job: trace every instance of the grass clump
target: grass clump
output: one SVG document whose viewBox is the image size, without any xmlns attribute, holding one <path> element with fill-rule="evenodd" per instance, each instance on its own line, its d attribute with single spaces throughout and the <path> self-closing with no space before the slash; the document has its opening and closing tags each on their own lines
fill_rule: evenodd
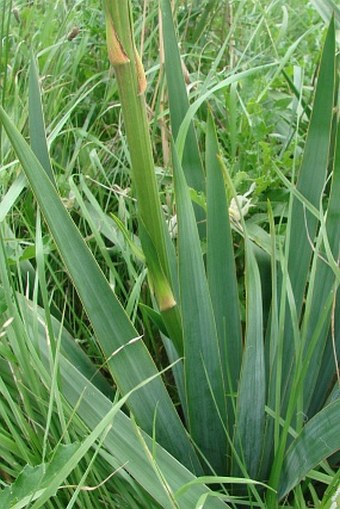
<svg viewBox="0 0 340 509">
<path fill-rule="evenodd" d="M 93 75 L 81 63 L 90 47 L 96 55 L 104 55 L 104 44 L 92 46 L 99 37 L 101 15 L 93 6 L 78 4 L 69 12 L 61 2 L 55 6 L 61 21 L 54 27 L 59 43 L 48 50 L 37 48 L 41 76 L 54 64 L 60 80 L 40 84 L 34 58 L 30 65 L 28 118 L 29 146 L 15 124 L 26 134 L 26 116 L 10 100 L 9 88 L 3 87 L 3 106 L 0 111 L 4 193 L 0 208 L 1 230 L 0 266 L 2 325 L 2 441 L 3 503 L 10 507 L 76 507 L 153 507 L 189 509 L 235 507 L 326 507 L 337 497 L 339 436 L 338 310 L 340 145 L 338 113 L 338 66 L 336 58 L 336 19 L 330 19 L 324 39 L 313 40 L 319 26 L 296 35 L 297 24 L 288 22 L 295 12 L 282 5 L 282 18 L 278 18 L 272 1 L 266 8 L 253 4 L 243 22 L 251 37 L 240 37 L 241 16 L 250 2 L 241 2 L 237 10 L 221 8 L 221 2 L 195 3 L 160 1 L 160 9 L 123 0 L 104 2 L 108 54 L 114 70 L 114 79 L 95 63 Z M 321 48 L 312 96 L 303 92 L 306 79 L 298 62 L 308 41 Z M 79 12 L 91 25 L 92 34 L 70 29 L 69 20 Z M 75 72 L 67 57 L 73 44 L 83 86 L 74 90 Z M 28 85 L 9 82 L 17 96 Z M 21 194 L 29 183 L 36 203 Z M 158 26 L 161 26 L 160 59 L 156 58 Z M 41 104 L 41 84 L 48 104 L 43 116 Z M 177 31 L 185 35 L 180 56 Z M 19 161 L 26 177 L 16 173 Z M 113 134 L 115 151 L 108 143 Z"/>
</svg>

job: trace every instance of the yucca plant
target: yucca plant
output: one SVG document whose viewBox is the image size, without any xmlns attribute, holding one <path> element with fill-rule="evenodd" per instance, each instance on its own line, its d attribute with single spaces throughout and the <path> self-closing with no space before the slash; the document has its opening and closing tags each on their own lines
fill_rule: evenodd
<svg viewBox="0 0 340 509">
<path fill-rule="evenodd" d="M 41 211 L 86 312 L 121 400 L 113 406 L 105 383 L 75 347 L 61 325 L 49 318 L 37 306 L 19 295 L 12 295 L 6 270 L 4 240 L 2 246 L 1 281 L 6 294 L 6 317 L 15 317 L 13 328 L 24 322 L 47 369 L 54 357 L 60 391 L 92 433 L 63 469 L 58 480 L 67 475 L 98 437 L 102 437 L 103 458 L 120 465 L 164 508 L 224 508 L 241 504 L 272 508 L 285 505 L 287 495 L 306 477 L 328 481 L 339 458 L 335 454 L 340 448 L 340 407 L 337 359 L 339 348 L 339 304 L 336 298 L 340 279 L 339 254 L 340 131 L 337 111 L 338 89 L 338 70 L 336 66 L 334 20 L 330 23 L 320 61 L 311 117 L 301 167 L 290 181 L 276 169 L 290 195 L 287 213 L 277 224 L 268 203 L 269 232 L 255 230 L 247 221 L 221 154 L 212 112 L 208 111 L 204 150 L 200 150 L 192 120 L 199 107 L 219 90 L 261 71 L 264 67 L 233 74 L 214 86 L 204 84 L 197 100 L 189 107 L 169 0 L 160 0 L 164 37 L 165 62 L 172 133 L 172 164 L 178 233 L 171 238 L 162 209 L 154 167 L 145 102 L 146 78 L 134 41 L 132 12 L 129 0 L 106 0 L 105 11 L 108 53 L 117 81 L 131 161 L 131 175 L 137 199 L 138 233 L 147 265 L 153 309 L 144 306 L 166 349 L 177 391 L 176 402 L 170 398 L 162 372 L 158 371 L 138 331 L 129 319 L 60 199 L 46 154 L 36 72 L 32 66 L 30 115 L 37 129 L 31 131 L 31 149 L 1 107 L 0 118 L 30 184 Z M 235 234 L 243 240 L 245 259 L 245 317 L 242 321 L 233 240 Z M 53 336 L 53 327 L 59 330 L 60 348 L 54 351 L 37 324 L 37 315 Z M 55 489 L 55 485 L 40 492 L 33 507 L 41 507 Z M 234 205 L 234 223 L 229 219 L 230 196 Z M 120 410 L 125 403 L 129 411 Z"/>
</svg>

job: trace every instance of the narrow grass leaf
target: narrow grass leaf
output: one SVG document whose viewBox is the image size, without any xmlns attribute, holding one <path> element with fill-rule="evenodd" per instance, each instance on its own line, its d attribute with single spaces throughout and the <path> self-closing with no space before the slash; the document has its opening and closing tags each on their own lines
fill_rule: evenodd
<svg viewBox="0 0 340 509">
<path fill-rule="evenodd" d="M 198 478 L 183 486 L 179 492 L 180 493 L 184 493 L 191 486 L 195 484 L 218 484 L 216 483 L 224 484 L 228 484 L 233 485 L 233 484 L 256 485 L 260 485 L 264 487 L 270 488 L 265 484 L 251 479 L 245 478 L 234 477 L 218 476 L 203 476 Z"/>
<path fill-rule="evenodd" d="M 175 189 L 178 223 L 178 254 L 181 310 L 182 314 L 184 350 L 185 378 L 190 432 L 194 441 L 211 464 L 217 473 L 223 473 L 226 468 L 226 438 L 224 424 L 226 417 L 226 412 L 224 392 L 225 391 L 217 333 L 205 270 L 197 227 L 188 187 L 174 148 L 173 154 L 175 182 Z"/>
<path fill-rule="evenodd" d="M 98 247 L 108 270 L 114 279 L 122 295 L 126 296 L 124 285 L 114 264 L 110 256 L 105 243 L 101 235 L 101 231 L 103 224 L 107 224 L 109 219 L 112 223 L 112 219 L 106 217 L 104 212 L 102 210 L 99 219 L 96 213 L 99 208 L 100 211 L 100 206 L 93 197 L 94 208 L 96 205 L 95 212 L 89 203 L 84 201 L 78 187 L 75 183 L 72 177 L 69 180 L 70 189 L 78 203 L 82 215 L 89 225 L 92 231 Z M 81 178 L 82 184 L 82 188 L 87 190 L 91 197 L 91 194 L 84 184 L 84 179 Z M 115 236 L 111 229 L 111 238 Z M 137 279 L 137 275 L 134 273 L 135 279 Z"/>
<path fill-rule="evenodd" d="M 108 380 L 92 362 L 85 352 L 81 348 L 71 335 L 66 329 L 55 317 L 50 316 L 54 337 L 60 337 L 62 354 L 87 378 L 104 394 L 111 399 L 113 399 L 114 393 L 113 389 Z M 33 305 L 33 303 L 21 294 L 16 293 L 16 298 L 20 307 L 24 310 L 26 321 L 26 326 L 29 332 L 33 335 L 37 331 L 37 338 L 45 343 L 46 339 L 45 312 L 43 308 L 37 305 Z M 39 342 L 39 347 L 42 348 L 42 346 Z"/>
<path fill-rule="evenodd" d="M 112 405 L 106 414 L 91 431 L 88 435 L 74 452 L 74 454 L 64 462 L 60 464 L 59 461 L 59 469 L 55 471 L 52 479 L 50 479 L 42 494 L 40 495 L 38 500 L 32 505 L 32 509 L 37 509 L 43 506 L 43 504 L 53 496 L 64 480 L 74 469 L 85 455 L 108 431 L 113 425 L 114 420 L 118 412 L 126 402 L 131 393 L 128 393 L 116 403 Z"/>
<path fill-rule="evenodd" d="M 190 106 L 181 124 L 176 141 L 176 146 L 179 158 L 182 159 L 187 134 L 193 118 L 200 107 L 203 103 L 217 92 L 237 82 L 252 76 L 269 68 L 278 65 L 275 63 L 271 63 L 269 64 L 263 65 L 240 72 L 232 75 L 223 80 L 206 91 L 195 100 Z"/>
<path fill-rule="evenodd" d="M 169 503 L 167 495 L 155 472 L 155 465 L 175 494 L 185 483 L 195 480 L 195 476 L 165 450 L 143 432 L 142 435 L 150 451 L 153 451 L 155 464 L 151 465 L 146 457 L 136 433 L 135 426 L 126 414 L 120 411 L 116 416 L 113 428 L 108 433 L 105 439 L 105 447 L 128 472 L 165 508 L 172 507 Z M 81 375 L 77 372 L 71 364 L 66 362 L 61 366 L 62 388 L 71 405 L 76 407 L 79 415 L 90 429 L 94 428 L 110 410 L 112 403 Z M 191 490 L 178 501 L 180 509 L 191 509 L 201 494 L 207 491 L 206 486 Z M 211 509 L 223 509 L 221 503 L 212 505 Z"/>
<path fill-rule="evenodd" d="M 114 463 L 122 466 L 165 509 L 173 509 L 163 485 L 156 470 L 163 476 L 174 495 L 186 484 L 195 481 L 196 477 L 182 464 L 173 457 L 147 434 L 141 431 L 141 435 L 149 450 L 152 451 L 154 463 L 150 462 L 141 446 L 139 437 L 136 432 L 136 424 L 122 411 L 113 405 L 112 401 L 105 396 L 78 368 L 61 353 L 59 360 L 59 372 L 60 390 L 71 406 L 84 422 L 89 430 L 94 430 L 99 424 L 106 431 L 110 412 L 115 413 L 113 427 L 106 433 L 104 441 L 105 448 L 114 458 Z M 178 508 L 183 509 L 192 509 L 201 495 L 210 491 L 205 486 L 193 486 L 178 498 Z M 32 334 L 32 340 L 39 351 L 45 365 L 49 366 L 49 353 L 44 328 L 38 330 L 38 334 Z M 25 299 L 21 300 L 21 308 L 27 323 L 36 319 L 32 314 L 32 304 Z M 205 509 L 223 509 L 224 505 L 218 500 L 209 502 Z M 103 420 L 107 421 L 106 427 L 103 427 Z M 118 403 L 120 407 L 125 398 Z"/>
<path fill-rule="evenodd" d="M 20 174 L 14 181 L 11 185 L 6 193 L 2 198 L 0 204 L 0 222 L 3 222 L 6 216 L 13 206 L 23 190 L 27 187 L 27 181 L 24 174 Z"/>
<path fill-rule="evenodd" d="M 113 292 L 99 267 L 61 201 L 49 178 L 32 151 L 10 120 L 2 108 L 0 108 L 0 119 L 11 141 L 37 199 L 67 269 L 78 292 L 88 316 L 92 324 L 98 341 L 106 357 L 116 383 L 121 393 L 125 394 L 146 378 L 154 375 L 158 371 L 143 342 L 134 328 Z M 158 440 L 187 465 L 192 468 L 194 463 L 198 466 L 195 454 L 175 409 L 160 378 L 159 377 L 141 389 L 137 398 L 136 394 L 130 398 L 131 409 L 142 428 L 151 433 L 153 426 L 154 412 L 157 407 L 156 435 Z"/>
</svg>

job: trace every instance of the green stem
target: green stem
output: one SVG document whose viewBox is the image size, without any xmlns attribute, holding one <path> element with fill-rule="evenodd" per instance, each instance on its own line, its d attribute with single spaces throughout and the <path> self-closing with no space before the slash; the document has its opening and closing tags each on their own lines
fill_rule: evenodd
<svg viewBox="0 0 340 509">
<path fill-rule="evenodd" d="M 156 249 L 165 274 L 169 277 L 165 236 L 165 223 L 162 215 L 158 189 L 154 169 L 154 163 L 143 89 L 145 85 L 142 66 L 134 43 L 131 20 L 129 0 L 116 0 L 110 1 L 106 0 L 107 32 L 114 31 L 115 35 L 108 33 L 108 46 L 115 36 L 118 40 L 118 50 L 112 55 L 113 48 L 108 47 L 110 60 L 114 68 L 118 86 L 131 160 L 133 177 L 137 198 L 139 214 Z"/>
<path fill-rule="evenodd" d="M 114 68 L 120 97 L 132 168 L 132 177 L 137 198 L 139 223 L 141 228 L 145 229 L 150 240 L 148 247 L 144 245 L 142 235 L 141 239 L 149 271 L 154 283 L 156 298 L 165 323 L 179 355 L 182 355 L 182 346 L 181 323 L 179 311 L 174 296 L 176 284 L 172 260 L 171 245 L 160 202 L 158 187 L 154 170 L 154 162 L 144 94 L 146 83 L 143 67 L 135 45 L 134 39 L 130 4 L 130 0 L 105 0 L 105 4 L 107 39 L 109 59 Z M 157 279 L 161 272 L 169 283 L 160 285 Z M 156 264 L 160 264 L 159 270 L 153 270 Z M 171 332 L 176 331 L 175 337 Z M 154 246 L 150 251 L 149 246 Z"/>
</svg>

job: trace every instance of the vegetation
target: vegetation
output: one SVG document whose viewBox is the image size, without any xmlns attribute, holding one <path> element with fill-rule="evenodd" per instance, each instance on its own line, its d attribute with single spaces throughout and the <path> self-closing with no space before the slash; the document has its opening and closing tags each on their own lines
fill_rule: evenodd
<svg viewBox="0 0 340 509">
<path fill-rule="evenodd" d="M 340 406 L 339 335 L 340 160 L 338 31 L 340 24 L 340 10 L 330 1 L 297 2 L 293 7 L 279 0 L 268 3 L 207 1 L 148 1 L 106 0 L 101 10 L 95 2 L 14 3 L 2 0 L 0 61 L 1 67 L 0 148 L 1 152 L 0 255 L 0 440 L 1 508 L 203 508 L 249 507 L 336 508 L 339 497 Z M 107 54 L 114 70 L 108 69 Z"/>
</svg>

